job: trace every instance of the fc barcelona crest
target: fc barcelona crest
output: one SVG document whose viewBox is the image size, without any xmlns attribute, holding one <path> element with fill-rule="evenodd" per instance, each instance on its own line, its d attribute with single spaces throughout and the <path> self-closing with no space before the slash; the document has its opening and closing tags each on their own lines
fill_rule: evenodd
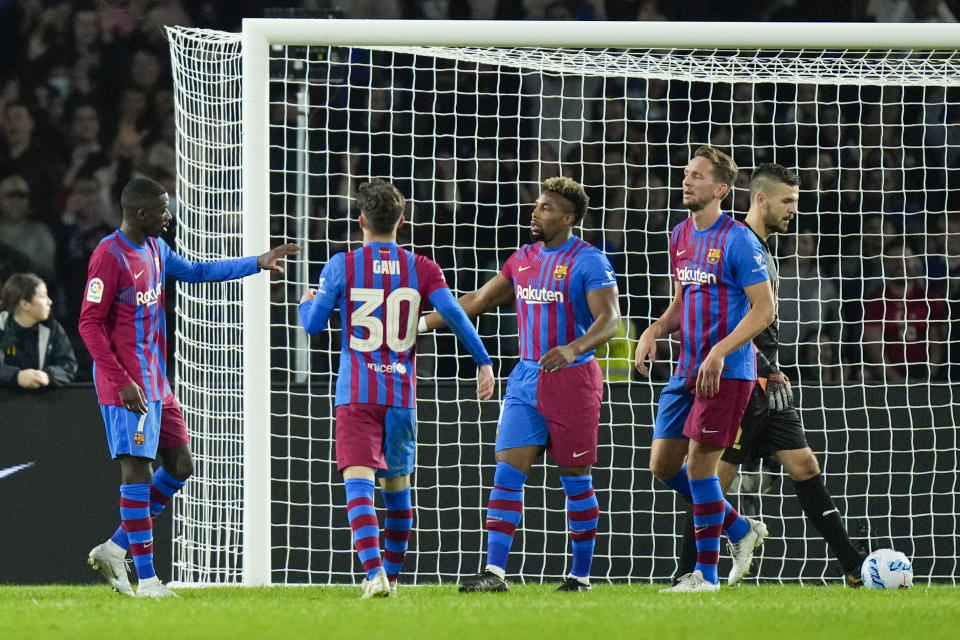
<svg viewBox="0 0 960 640">
<path fill-rule="evenodd" d="M 141 432 L 136 432 L 133 439 L 136 446 L 143 446 L 145 439 L 145 434 Z"/>
<path fill-rule="evenodd" d="M 713 264 L 718 264 L 721 258 L 721 248 L 711 248 L 708 250 L 707 259 L 708 263 Z"/>
<path fill-rule="evenodd" d="M 557 280 L 564 280 L 568 273 L 568 265 L 556 265 L 553 273 L 553 277 Z"/>
</svg>

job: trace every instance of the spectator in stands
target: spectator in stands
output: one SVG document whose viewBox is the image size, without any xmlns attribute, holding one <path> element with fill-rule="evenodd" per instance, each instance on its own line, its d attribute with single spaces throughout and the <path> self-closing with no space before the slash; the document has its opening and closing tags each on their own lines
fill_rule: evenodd
<svg viewBox="0 0 960 640">
<path fill-rule="evenodd" d="M 56 236 L 57 248 L 57 264 L 62 297 L 65 301 L 65 317 L 73 324 L 79 316 L 86 280 L 89 259 L 100 240 L 119 226 L 119 222 L 107 216 L 109 209 L 106 204 L 99 182 L 93 174 L 83 174 L 77 178 L 67 190 L 66 199 Z"/>
<path fill-rule="evenodd" d="M 947 313 L 945 300 L 929 297 L 923 262 L 898 238 L 887 243 L 883 252 L 883 269 L 884 285 L 880 299 L 867 299 L 864 304 L 864 330 L 863 335 L 865 362 L 875 366 L 868 370 L 871 379 L 884 382 L 901 381 L 907 378 L 930 379 L 938 377 L 946 360 Z"/>
<path fill-rule="evenodd" d="M 160 61 L 154 53 L 146 49 L 139 49 L 134 54 L 130 63 L 130 81 L 132 86 L 149 96 L 154 91 L 158 89 L 161 82 L 161 66 Z"/>
<path fill-rule="evenodd" d="M 780 323 L 781 360 L 786 366 L 805 361 L 801 356 L 798 360 L 797 354 L 809 341 L 817 339 L 818 334 L 827 335 L 832 329 L 830 325 L 839 319 L 839 293 L 836 281 L 821 272 L 817 252 L 817 241 L 812 234 L 800 234 L 796 236 L 785 236 L 781 239 L 778 308 L 777 312 Z"/>
<path fill-rule="evenodd" d="M 867 16 L 878 22 L 921 22 L 954 23 L 957 19 L 943 0 L 869 0 L 866 9 Z"/>
<path fill-rule="evenodd" d="M 49 212 L 47 200 L 60 182 L 62 166 L 55 152 L 35 138 L 35 122 L 32 112 L 24 102 L 15 100 L 7 103 L 3 108 L 0 123 L 0 132 L 2 136 L 0 143 L 0 176 L 16 174 L 25 179 L 35 197 L 34 205 L 41 218 L 46 219 Z"/>
<path fill-rule="evenodd" d="M 94 102 L 79 102 L 73 106 L 69 136 L 69 165 L 62 181 L 62 185 L 71 185 L 80 174 L 94 171 L 110 163 L 110 158 L 101 143 L 101 126 L 100 117 Z"/>
<path fill-rule="evenodd" d="M 0 243 L 17 250 L 29 259 L 30 269 L 45 278 L 53 277 L 54 271 L 56 245 L 48 226 L 42 222 L 30 218 L 30 202 L 31 190 L 26 180 L 18 175 L 11 175 L 0 180 Z"/>
<path fill-rule="evenodd" d="M 63 328 L 50 314 L 51 304 L 46 285 L 39 277 L 30 273 L 16 273 L 7 279 L 0 294 L 0 386 L 34 390 L 63 386 L 73 380 L 77 370 L 77 361 L 70 342 Z"/>
<path fill-rule="evenodd" d="M 839 362 L 837 343 L 826 330 L 813 335 L 799 346 L 799 362 L 797 366 L 798 373 L 797 380 L 801 386 L 823 386 L 838 385 L 842 383 L 842 368 Z"/>
</svg>

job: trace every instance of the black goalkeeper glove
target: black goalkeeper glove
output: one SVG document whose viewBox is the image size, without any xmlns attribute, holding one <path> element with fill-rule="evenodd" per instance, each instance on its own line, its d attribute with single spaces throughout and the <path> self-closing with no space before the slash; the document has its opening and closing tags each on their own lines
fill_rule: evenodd
<svg viewBox="0 0 960 640">
<path fill-rule="evenodd" d="M 782 373 L 772 373 L 766 377 L 765 392 L 767 397 L 769 410 L 774 413 L 781 412 L 794 407 L 794 400 L 791 386 L 788 377 Z"/>
</svg>

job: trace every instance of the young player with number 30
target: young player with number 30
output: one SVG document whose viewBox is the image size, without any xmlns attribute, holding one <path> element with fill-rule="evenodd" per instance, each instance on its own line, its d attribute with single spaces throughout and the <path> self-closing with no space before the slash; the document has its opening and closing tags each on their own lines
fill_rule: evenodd
<svg viewBox="0 0 960 640">
<path fill-rule="evenodd" d="M 357 197 L 364 243 L 360 249 L 334 255 L 321 272 L 317 288 L 308 290 L 300 301 L 300 322 L 311 335 L 324 330 L 334 308 L 340 308 L 343 332 L 341 355 L 335 395 L 337 464 L 344 477 L 348 515 L 356 549 L 366 574 L 361 598 L 394 596 L 413 521 L 409 479 L 414 467 L 416 439 L 415 398 L 416 383 L 415 346 L 421 309 L 428 299 L 468 349 L 479 368 L 477 395 L 482 400 L 491 398 L 495 383 L 490 359 L 476 331 L 452 295 L 436 262 L 406 250 L 396 244 L 397 229 L 404 223 L 404 198 L 394 186 L 379 179 L 361 185 Z M 379 480 L 386 509 L 384 554 L 381 559 L 379 523 L 373 505 L 375 477 Z"/>
</svg>

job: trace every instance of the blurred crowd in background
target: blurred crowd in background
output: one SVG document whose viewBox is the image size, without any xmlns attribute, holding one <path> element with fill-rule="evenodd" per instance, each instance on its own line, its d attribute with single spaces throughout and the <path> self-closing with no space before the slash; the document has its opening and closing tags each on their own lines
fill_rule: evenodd
<svg viewBox="0 0 960 640">
<path fill-rule="evenodd" d="M 412 69 L 408 81 L 379 77 L 376 63 L 361 90 L 341 98 L 311 95 L 311 101 L 339 100 L 351 110 L 316 109 L 309 122 L 334 132 L 313 175 L 407 176 L 397 182 L 414 202 L 434 202 L 428 219 L 439 224 L 414 228 L 414 247 L 434 247 L 438 263 L 458 265 L 450 284 L 472 289 L 477 271 L 491 269 L 502 257 L 496 250 L 526 241 L 520 233 L 543 171 L 562 172 L 586 183 L 593 204 L 583 235 L 607 251 L 618 273 L 666 274 L 666 230 L 685 213 L 676 210 L 678 175 L 694 140 L 733 149 L 735 159 L 746 168 L 768 160 L 802 168 L 802 211 L 798 231 L 774 243 L 781 260 L 784 339 L 803 346 L 788 365 L 806 367 L 805 378 L 828 384 L 923 377 L 945 380 L 960 354 L 950 353 L 950 330 L 960 319 L 960 224 L 948 212 L 960 210 L 957 96 L 944 88 L 886 89 L 821 87 L 707 86 L 694 83 L 583 81 L 569 103 L 589 106 L 582 120 L 563 118 L 564 126 L 581 126 L 580 134 L 564 131 L 556 139 L 583 141 L 576 144 L 517 144 L 543 113 L 530 111 L 525 95 L 570 89 L 530 86 L 530 77 L 517 73 L 464 73 L 439 64 L 422 77 Z M 0 283 L 15 272 L 34 272 L 46 282 L 55 315 L 75 346 L 81 380 L 90 378 L 90 360 L 75 331 L 90 254 L 100 239 L 120 225 L 119 192 L 130 177 L 145 174 L 167 186 L 176 217 L 175 121 L 165 24 L 239 31 L 241 16 L 452 19 L 579 20 L 823 20 L 956 22 L 960 0 L 860 0 L 856 1 L 744 0 L 737 2 L 634 0 L 361 0 L 288 2 L 143 0 L 108 1 L 0 0 Z M 664 277 L 622 279 L 631 318 L 656 317 L 670 296 L 670 282 Z M 370 150 L 387 143 L 401 157 L 418 135 L 438 135 L 438 166 L 423 174 L 409 159 L 375 158 Z M 350 242 L 350 210 L 345 197 L 332 200 L 322 241 L 330 252 Z M 349 194 L 350 180 L 324 179 L 311 184 L 317 195 Z M 488 107 L 463 103 L 467 96 L 480 102 L 500 92 L 515 99 L 494 99 L 491 119 L 476 117 Z M 733 210 L 747 211 L 746 193 L 740 188 Z M 447 133 L 471 131 L 469 148 Z M 730 125 L 706 129 L 703 113 Z M 291 178 L 277 174 L 273 177 L 278 192 L 290 191 L 281 183 Z M 426 109 L 415 107 L 422 94 L 435 102 Z M 644 327 L 624 327 L 625 339 Z M 284 127 L 273 127 L 273 135 L 283 141 Z M 682 122 L 703 122 L 683 128 L 669 125 Z M 371 114 L 361 123 L 351 113 Z M 347 74 L 346 85 L 361 85 Z"/>
</svg>

